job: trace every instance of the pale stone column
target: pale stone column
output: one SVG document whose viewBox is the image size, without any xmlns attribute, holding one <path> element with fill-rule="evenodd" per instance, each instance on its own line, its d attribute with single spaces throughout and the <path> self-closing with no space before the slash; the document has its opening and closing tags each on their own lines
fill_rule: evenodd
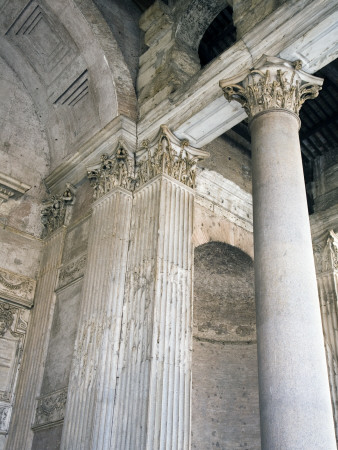
<svg viewBox="0 0 338 450">
<path fill-rule="evenodd" d="M 88 169 L 88 175 L 94 188 L 94 196 L 97 200 L 93 203 L 88 245 L 87 263 L 82 294 L 81 310 L 69 385 L 61 448 L 65 450 L 95 449 L 99 450 L 111 448 L 113 413 L 115 397 L 116 375 L 120 341 L 120 335 L 122 315 L 132 199 L 131 189 L 133 184 L 134 160 L 128 153 L 123 144 L 119 143 L 118 147 L 110 158 L 106 155 L 101 156 L 101 163 Z"/>
<path fill-rule="evenodd" d="M 332 403 L 335 422 L 336 438 L 338 441 L 338 235 L 331 230 L 324 245 L 317 242 L 314 246 L 314 251 L 316 267 L 318 288 L 320 303 L 327 362 Z"/>
<path fill-rule="evenodd" d="M 30 450 L 32 445 L 33 437 L 32 425 L 35 417 L 36 398 L 39 396 L 43 377 L 45 360 L 47 352 L 55 302 L 55 291 L 58 275 L 58 268 L 60 267 L 66 230 L 64 224 L 67 210 L 66 205 L 72 202 L 73 193 L 69 187 L 63 194 L 54 196 L 47 202 L 42 212 L 42 220 L 45 226 L 47 235 L 43 244 L 41 267 L 38 277 L 34 303 L 27 332 L 27 339 L 20 371 L 8 438 L 5 449 L 12 450 Z"/>
<path fill-rule="evenodd" d="M 326 450 L 336 450 L 332 412 L 314 264 L 298 133 L 299 125 L 298 111 L 304 101 L 317 95 L 323 81 L 301 71 L 298 63 L 294 64 L 277 58 L 263 56 L 254 69 L 234 78 L 220 82 L 226 98 L 238 100 L 244 107 L 249 117 L 252 140 L 255 277 L 260 405 L 262 449 L 269 450 L 321 449 Z"/>
<path fill-rule="evenodd" d="M 153 450 L 164 449 L 181 450 L 190 448 L 191 341 L 193 248 L 192 243 L 193 210 L 196 161 L 207 156 L 206 152 L 189 147 L 187 142 L 180 141 L 163 125 L 160 133 L 152 143 L 146 142 L 138 154 L 137 187 L 134 194 L 130 248 L 129 253 L 127 282 L 119 367 L 116 406 L 114 414 L 115 423 L 111 448 L 117 450 L 131 450 L 142 449 Z"/>
</svg>

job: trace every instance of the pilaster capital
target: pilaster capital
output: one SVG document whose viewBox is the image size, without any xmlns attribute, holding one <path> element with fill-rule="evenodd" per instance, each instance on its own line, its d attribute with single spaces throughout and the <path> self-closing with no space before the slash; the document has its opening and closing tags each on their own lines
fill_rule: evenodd
<svg viewBox="0 0 338 450">
<path fill-rule="evenodd" d="M 43 202 L 44 206 L 41 212 L 41 221 L 45 228 L 45 234 L 49 235 L 57 229 L 65 224 L 66 218 L 67 206 L 72 204 L 74 200 L 75 196 L 75 188 L 69 183 L 67 183 L 65 191 L 61 194 L 51 195 L 48 199 Z"/>
<path fill-rule="evenodd" d="M 327 235 L 326 241 L 322 242 L 318 242 L 313 245 L 314 254 L 317 274 L 322 274 L 328 273 L 334 271 L 338 271 L 338 236 L 332 229 Z"/>
<path fill-rule="evenodd" d="M 266 111 L 279 109 L 286 110 L 298 115 L 300 108 L 306 100 L 316 98 L 323 83 L 323 79 L 308 74 L 301 70 L 301 61 L 290 62 L 279 58 L 263 55 L 258 61 L 253 69 L 244 71 L 237 76 L 225 80 L 221 80 L 219 84 L 223 91 L 225 98 L 230 101 L 235 100 L 239 102 L 244 108 L 250 120 L 259 113 Z"/>
<path fill-rule="evenodd" d="M 191 188 L 195 188 L 196 170 L 197 162 L 204 159 L 209 156 L 208 152 L 190 146 L 188 139 L 180 140 L 172 133 L 166 125 L 161 125 L 158 135 L 151 141 L 146 140 L 142 142 L 141 149 L 136 152 L 136 187 L 141 186 L 158 175 L 167 175 L 186 185 Z"/>
<path fill-rule="evenodd" d="M 135 182 L 134 169 L 135 162 L 133 154 L 128 151 L 123 141 L 119 141 L 118 145 L 112 155 L 102 154 L 100 163 L 87 168 L 87 174 L 94 191 L 94 198 L 97 199 L 106 194 L 116 187 L 121 187 L 128 190 L 133 190 Z"/>
</svg>

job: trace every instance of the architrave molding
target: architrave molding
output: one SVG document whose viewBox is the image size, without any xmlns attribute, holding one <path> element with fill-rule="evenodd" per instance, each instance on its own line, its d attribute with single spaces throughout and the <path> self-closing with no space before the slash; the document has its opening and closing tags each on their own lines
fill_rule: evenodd
<svg viewBox="0 0 338 450">
<path fill-rule="evenodd" d="M 45 180 L 48 189 L 53 193 L 61 191 L 66 182 L 70 182 L 75 186 L 86 176 L 88 167 L 96 164 L 102 154 L 111 154 L 112 148 L 115 149 L 119 142 L 123 140 L 132 153 L 136 150 L 136 123 L 124 116 L 120 115 L 111 121 L 110 123 L 77 149 L 74 153 L 55 169 L 51 173 Z"/>
</svg>

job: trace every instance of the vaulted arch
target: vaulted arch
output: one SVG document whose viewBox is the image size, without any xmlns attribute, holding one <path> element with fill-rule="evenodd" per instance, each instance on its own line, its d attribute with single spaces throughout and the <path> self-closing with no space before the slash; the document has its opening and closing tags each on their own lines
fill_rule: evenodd
<svg viewBox="0 0 338 450">
<path fill-rule="evenodd" d="M 46 130 L 51 156 L 51 170 L 57 166 L 81 144 L 119 115 L 125 116 L 133 120 L 136 118 L 136 97 L 130 73 L 121 51 L 108 26 L 93 2 L 88 0 L 76 1 L 65 0 L 60 2 L 31 0 L 27 5 L 22 2 L 15 2 L 11 7 L 7 1 L 1 8 L 2 19 L 0 25 L 1 38 L 0 55 L 14 71 L 21 80 L 35 103 L 42 127 Z"/>
</svg>

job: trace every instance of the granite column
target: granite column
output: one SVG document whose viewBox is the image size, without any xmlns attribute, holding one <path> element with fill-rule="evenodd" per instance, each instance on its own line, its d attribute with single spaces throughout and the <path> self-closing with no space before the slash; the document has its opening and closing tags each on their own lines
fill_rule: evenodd
<svg viewBox="0 0 338 450">
<path fill-rule="evenodd" d="M 314 264 L 298 133 L 300 124 L 298 113 L 303 102 L 318 95 L 322 80 L 301 71 L 299 61 L 295 64 L 276 58 L 263 56 L 254 69 L 231 79 L 219 82 L 227 99 L 240 101 L 249 116 L 252 143 L 255 277 L 260 405 L 262 449 L 319 449 L 336 450 L 332 412 Z"/>
</svg>

